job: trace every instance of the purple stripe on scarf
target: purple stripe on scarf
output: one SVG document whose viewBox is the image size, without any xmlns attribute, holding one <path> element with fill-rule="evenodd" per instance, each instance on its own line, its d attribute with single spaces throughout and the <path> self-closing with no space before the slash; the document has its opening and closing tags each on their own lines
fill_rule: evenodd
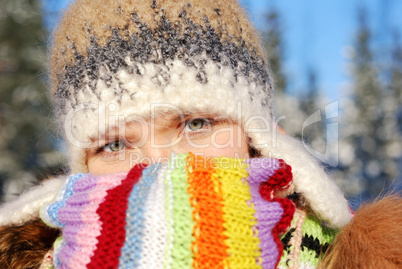
<svg viewBox="0 0 402 269">
<path fill-rule="evenodd" d="M 63 239 L 66 243 L 59 252 L 60 254 L 58 258 L 60 262 L 68 267 L 72 268 L 76 265 L 74 261 L 81 250 L 81 242 L 80 238 L 85 238 L 89 244 L 93 243 L 96 238 L 84 236 L 85 237 L 80 236 L 85 230 L 85 224 L 89 221 L 85 219 L 90 216 L 84 216 L 83 212 L 88 209 L 86 205 L 89 205 L 90 199 L 89 195 L 91 191 L 95 191 L 99 177 L 88 174 L 75 183 L 73 190 L 74 195 L 66 201 L 66 206 L 59 211 L 59 218 L 62 223 L 68 223 L 63 230 Z M 93 216 L 94 220 L 92 221 L 96 221 L 96 216 Z M 81 264 L 80 266 L 85 266 L 85 264 Z M 85 263 L 85 258 L 83 262 Z"/>
<path fill-rule="evenodd" d="M 259 192 L 259 187 L 261 183 L 267 181 L 275 172 L 275 170 L 279 168 L 279 163 L 277 159 L 260 158 L 258 159 L 250 159 L 245 161 L 249 164 L 248 170 L 249 176 L 246 180 L 248 181 L 252 198 L 251 201 L 254 205 L 256 211 L 255 216 L 257 220 L 256 228 L 258 229 L 258 236 L 260 240 L 260 244 L 262 263 L 262 269 L 268 269 L 275 268 L 276 263 L 279 253 L 275 242 L 272 235 L 272 231 L 281 218 L 283 213 L 283 210 L 279 202 L 270 202 L 262 198 Z"/>
<path fill-rule="evenodd" d="M 65 206 L 59 210 L 59 216 L 60 222 L 68 224 L 64 226 L 63 235 L 63 239 L 65 243 L 60 250 L 58 257 L 60 263 L 68 268 L 85 268 L 90 261 L 90 257 L 92 256 L 97 243 L 97 238 L 101 232 L 101 224 L 96 211 L 107 195 L 107 191 L 120 184 L 122 180 L 126 177 L 127 173 L 120 173 L 113 175 L 96 176 L 88 174 L 76 182 L 73 188 L 73 195 L 67 200 Z"/>
</svg>

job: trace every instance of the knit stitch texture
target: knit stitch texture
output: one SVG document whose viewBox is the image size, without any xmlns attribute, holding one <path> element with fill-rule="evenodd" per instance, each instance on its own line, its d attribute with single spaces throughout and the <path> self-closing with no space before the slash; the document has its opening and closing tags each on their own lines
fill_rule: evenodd
<svg viewBox="0 0 402 269">
<path fill-rule="evenodd" d="M 175 155 L 168 164 L 137 165 L 129 173 L 101 176 L 85 175 L 71 176 L 55 202 L 45 207 L 42 216 L 47 223 L 63 228 L 63 239 L 55 248 L 54 264 L 56 268 L 226 268 L 276 268 L 282 253 L 282 245 L 279 238 L 290 225 L 295 208 L 294 204 L 286 198 L 273 198 L 273 191 L 289 187 L 292 180 L 291 168 L 281 160 L 267 158 L 247 160 L 235 159 L 223 157 L 215 158 L 204 158 L 190 154 Z"/>
</svg>

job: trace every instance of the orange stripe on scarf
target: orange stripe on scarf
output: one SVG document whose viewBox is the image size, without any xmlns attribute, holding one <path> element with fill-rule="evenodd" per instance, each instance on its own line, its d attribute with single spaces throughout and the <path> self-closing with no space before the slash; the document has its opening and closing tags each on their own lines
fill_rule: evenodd
<svg viewBox="0 0 402 269">
<path fill-rule="evenodd" d="M 194 255 L 193 264 L 193 268 L 225 268 L 224 260 L 228 257 L 225 241 L 228 238 L 224 235 L 223 204 L 223 198 L 218 194 L 222 191 L 216 191 L 214 188 L 221 186 L 215 186 L 210 176 L 215 172 L 213 166 L 208 159 L 190 154 L 188 158 L 188 178 L 189 186 L 188 191 L 190 195 L 190 202 L 193 208 L 192 216 L 195 222 L 193 233 L 195 239 L 191 246 Z"/>
</svg>

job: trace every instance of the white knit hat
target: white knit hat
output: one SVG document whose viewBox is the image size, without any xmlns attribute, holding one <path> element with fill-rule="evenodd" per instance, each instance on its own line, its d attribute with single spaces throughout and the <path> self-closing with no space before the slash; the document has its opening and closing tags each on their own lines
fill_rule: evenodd
<svg viewBox="0 0 402 269">
<path fill-rule="evenodd" d="M 57 117 L 61 122 L 71 155 L 71 167 L 74 172 L 87 172 L 85 151 L 92 138 L 116 124 L 118 115 L 127 119 L 134 115 L 143 117 L 148 116 L 153 105 L 168 104 L 184 112 L 208 112 L 229 117 L 240 124 L 250 139 L 251 145 L 264 156 L 284 159 L 293 169 L 295 191 L 302 194 L 316 214 L 332 226 L 339 227 L 347 223 L 350 218 L 347 202 L 338 188 L 307 152 L 300 143 L 285 135 L 277 134 L 273 114 L 273 85 L 265 55 L 255 30 L 236 0 L 217 1 L 213 0 L 75 0 L 55 30 L 51 64 L 52 86 Z"/>
</svg>

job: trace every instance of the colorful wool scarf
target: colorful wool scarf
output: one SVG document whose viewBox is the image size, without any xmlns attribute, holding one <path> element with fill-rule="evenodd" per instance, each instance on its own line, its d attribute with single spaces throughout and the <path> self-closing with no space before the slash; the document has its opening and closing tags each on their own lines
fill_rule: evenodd
<svg viewBox="0 0 402 269">
<path fill-rule="evenodd" d="M 147 166 L 138 164 L 128 173 L 99 176 L 88 174 L 71 175 L 61 192 L 52 203 L 42 209 L 42 219 L 50 225 L 63 228 L 63 237 L 56 242 L 54 252 L 54 267 L 59 268 L 257 268 L 275 268 L 283 255 L 283 248 L 279 236 L 285 234 L 292 222 L 295 207 L 291 200 L 284 198 L 274 198 L 274 192 L 288 187 L 292 180 L 291 168 L 281 160 L 267 158 L 242 160 L 223 157 L 207 159 L 190 154 L 181 154 L 172 158 L 169 163 L 161 163 Z"/>
</svg>

